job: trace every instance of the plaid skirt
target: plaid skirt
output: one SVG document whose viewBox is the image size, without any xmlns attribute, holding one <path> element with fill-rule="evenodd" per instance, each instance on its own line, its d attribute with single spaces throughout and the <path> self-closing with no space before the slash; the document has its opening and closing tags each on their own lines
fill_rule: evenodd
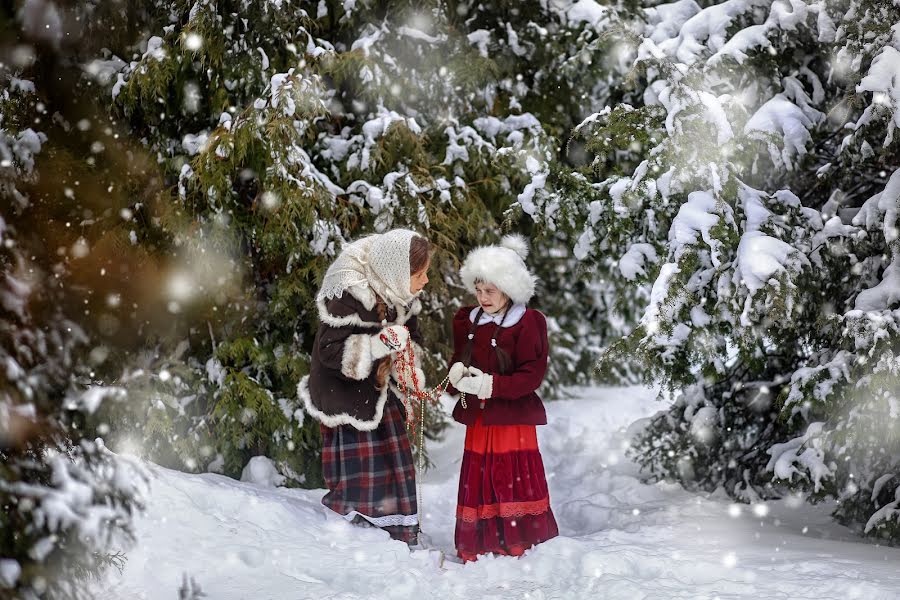
<svg viewBox="0 0 900 600">
<path fill-rule="evenodd" d="M 410 543 L 415 542 L 418 530 L 415 469 L 402 406 L 392 393 L 385 404 L 381 422 L 374 431 L 361 431 L 348 424 L 332 428 L 321 425 L 323 442 L 322 459 L 324 480 L 329 491 L 322 499 L 323 504 L 349 521 L 359 524 L 370 524 L 388 531 L 392 538 Z"/>
</svg>

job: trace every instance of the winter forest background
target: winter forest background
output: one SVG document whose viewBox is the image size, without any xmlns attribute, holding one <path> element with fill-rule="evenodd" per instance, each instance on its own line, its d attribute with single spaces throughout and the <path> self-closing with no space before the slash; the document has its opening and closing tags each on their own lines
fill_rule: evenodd
<svg viewBox="0 0 900 600">
<path fill-rule="evenodd" d="M 345 240 L 397 226 L 424 231 L 439 248 L 425 300 L 428 379 L 437 384 L 447 368 L 449 317 L 467 299 L 456 272 L 464 253 L 509 231 L 524 232 L 533 244 L 530 263 L 542 280 L 534 305 L 548 315 L 553 353 L 545 394 L 564 395 L 566 384 L 657 382 L 676 399 L 637 436 L 631 450 L 648 477 L 675 480 L 689 489 L 722 490 L 741 503 L 799 493 L 811 502 L 836 501 L 834 517 L 864 535 L 900 542 L 900 311 L 900 4 L 890 0 L 618 0 L 379 2 L 372 0 L 27 0 L 2 4 L 0 93 L 0 598 L 83 598 L 82 581 L 126 560 L 133 519 L 149 489 L 139 456 L 170 468 L 240 477 L 251 456 L 269 456 L 287 485 L 320 488 L 317 424 L 304 416 L 294 390 L 307 369 L 316 320 L 313 298 L 326 267 Z M 446 414 L 429 422 L 431 440 L 439 436 Z"/>
</svg>

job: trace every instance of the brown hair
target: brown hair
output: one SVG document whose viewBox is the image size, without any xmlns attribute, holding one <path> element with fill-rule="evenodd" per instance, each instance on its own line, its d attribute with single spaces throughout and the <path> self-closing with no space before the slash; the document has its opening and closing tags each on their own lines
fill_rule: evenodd
<svg viewBox="0 0 900 600">
<path fill-rule="evenodd" d="M 433 251 L 433 246 L 429 240 L 423 237 L 417 235 L 411 238 L 410 249 L 410 274 L 416 274 L 423 270 L 430 262 Z"/>
<path fill-rule="evenodd" d="M 428 239 L 418 235 L 416 235 L 411 238 L 409 255 L 410 275 L 418 273 L 428 266 L 433 252 L 433 245 Z M 392 364 L 391 354 L 381 359 L 377 366 L 376 375 L 376 383 L 379 390 L 384 388 L 390 372 Z M 387 308 L 385 302 L 379 297 L 377 297 L 377 305 L 378 317 L 380 321 L 386 320 Z"/>
<path fill-rule="evenodd" d="M 385 385 L 392 366 L 392 359 L 390 353 L 379 361 L 376 372 L 376 386 L 379 390 L 383 389 Z M 380 296 L 376 296 L 377 300 L 377 306 L 378 318 L 382 323 L 386 318 L 386 306 L 384 301 Z"/>
</svg>

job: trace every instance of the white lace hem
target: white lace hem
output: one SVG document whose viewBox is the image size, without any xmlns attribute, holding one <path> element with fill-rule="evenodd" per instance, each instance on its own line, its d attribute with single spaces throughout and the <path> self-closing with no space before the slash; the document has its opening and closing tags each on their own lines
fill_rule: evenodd
<svg viewBox="0 0 900 600">
<path fill-rule="evenodd" d="M 374 525 L 378 527 L 395 526 L 413 526 L 418 525 L 419 521 L 418 515 L 402 515 L 398 514 L 379 517 L 373 517 L 356 511 L 352 511 L 342 517 L 350 522 L 358 515 Z"/>
</svg>

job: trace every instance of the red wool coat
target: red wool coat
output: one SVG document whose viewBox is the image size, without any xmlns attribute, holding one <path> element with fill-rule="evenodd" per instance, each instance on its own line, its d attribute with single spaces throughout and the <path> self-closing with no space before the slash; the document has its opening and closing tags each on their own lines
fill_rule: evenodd
<svg viewBox="0 0 900 600">
<path fill-rule="evenodd" d="M 485 401 L 483 410 L 480 399 L 467 394 L 467 409 L 458 400 L 452 414 L 455 420 L 466 425 L 474 425 L 477 415 L 481 412 L 484 425 L 542 425 L 547 423 L 545 408 L 536 391 L 542 382 L 546 371 L 548 359 L 548 346 L 546 320 L 543 314 L 536 310 L 528 308 L 519 322 L 510 327 L 501 327 L 497 333 L 497 344 L 511 357 L 511 368 L 508 374 L 500 375 L 495 351 L 491 344 L 491 339 L 497 329 L 497 324 L 490 322 L 476 328 L 470 365 L 476 367 L 486 373 L 493 375 L 493 396 Z M 457 362 L 463 354 L 468 341 L 467 336 L 472 325 L 469 316 L 474 307 L 468 306 L 459 310 L 453 319 L 454 354 L 450 364 Z M 454 395 L 459 392 L 451 387 L 447 390 Z"/>
</svg>

